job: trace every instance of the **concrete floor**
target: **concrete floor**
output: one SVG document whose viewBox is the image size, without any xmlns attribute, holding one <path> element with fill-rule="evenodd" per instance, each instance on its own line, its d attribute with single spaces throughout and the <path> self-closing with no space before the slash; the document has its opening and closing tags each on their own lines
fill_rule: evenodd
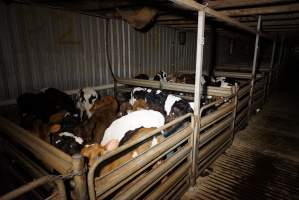
<svg viewBox="0 0 299 200">
<path fill-rule="evenodd" d="M 234 142 L 235 145 L 244 145 L 267 155 L 275 156 L 294 161 L 299 163 L 299 93 L 294 89 L 294 93 L 289 91 L 279 91 L 275 92 L 264 106 L 261 112 L 256 114 L 251 120 L 246 128 L 238 133 Z"/>
<path fill-rule="evenodd" d="M 237 133 L 233 144 L 211 167 L 212 172 L 207 176 L 199 178 L 196 187 L 191 188 L 183 197 L 183 199 L 250 199 L 299 199 L 299 86 L 294 67 L 293 65 L 281 72 L 281 78 L 277 81 L 276 89 L 263 107 L 261 111 L 251 118 L 247 127 L 243 130 Z"/>
</svg>

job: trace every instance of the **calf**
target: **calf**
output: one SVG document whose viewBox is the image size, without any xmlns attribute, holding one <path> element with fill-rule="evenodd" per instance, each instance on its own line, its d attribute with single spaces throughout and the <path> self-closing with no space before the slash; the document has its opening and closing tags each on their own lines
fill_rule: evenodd
<svg viewBox="0 0 299 200">
<path fill-rule="evenodd" d="M 80 135 L 86 142 L 101 142 L 102 139 L 105 131 L 107 127 L 109 127 L 112 122 L 116 119 L 118 108 L 118 103 L 116 99 L 114 97 L 110 96 L 106 96 L 101 99 L 102 100 L 97 100 L 94 105 L 90 110 L 91 114 L 92 112 L 92 117 L 85 121 L 81 124 L 75 128 L 74 133 L 75 131 L 76 135 Z"/>
<path fill-rule="evenodd" d="M 32 115 L 39 119 L 41 119 L 44 123 L 48 123 L 49 119 L 49 117 L 55 113 L 62 111 L 66 111 L 71 113 L 75 115 L 76 113 L 76 108 L 73 101 L 72 100 L 68 95 L 54 88 L 50 88 L 42 92 L 36 94 L 32 93 L 25 93 L 21 95 L 17 98 L 17 103 L 19 110 L 20 110 L 23 117 L 26 115 Z"/>
<path fill-rule="evenodd" d="M 153 80 L 165 82 L 167 82 L 167 73 L 163 71 L 161 71 L 155 75 Z"/>
<path fill-rule="evenodd" d="M 133 158 L 136 157 L 152 147 L 156 145 L 162 141 L 163 140 L 163 136 L 159 135 L 158 137 L 153 137 L 153 139 L 148 141 L 144 142 L 132 151 L 129 152 L 123 155 L 102 168 L 100 173 L 99 176 L 103 176 L 103 175 L 107 174 L 118 167 L 126 163 Z M 111 151 L 117 148 L 114 143 L 113 145 L 109 144 L 104 146 L 99 144 L 94 144 L 90 145 L 86 145 L 81 151 L 81 155 L 82 155 L 88 158 L 89 162 L 89 166 L 92 166 L 94 164 L 98 157 L 103 155 L 110 151 Z M 154 128 L 138 128 L 138 129 L 126 133 L 123 139 L 120 141 L 119 146 L 130 143 L 137 140 L 142 137 L 145 136 L 152 131 L 156 129 Z"/>
<path fill-rule="evenodd" d="M 99 98 L 100 98 L 97 93 L 93 88 L 88 87 L 84 88 L 81 88 L 78 92 L 76 96 L 76 102 L 77 100 L 76 106 L 80 111 L 80 116 L 82 121 L 84 113 L 86 113 L 86 114 L 89 119 L 92 116 L 92 112 L 91 114 L 90 110 L 94 104 L 95 101 Z"/>
<path fill-rule="evenodd" d="M 75 134 L 67 132 L 63 132 L 58 135 L 54 134 L 53 134 L 51 143 L 56 147 L 60 149 L 66 153 L 70 155 L 72 155 L 78 153 L 79 153 L 83 146 L 83 142 L 84 142 L 82 138 L 74 135 Z"/>
<path fill-rule="evenodd" d="M 131 94 L 131 98 L 130 98 L 129 102 L 133 107 L 134 102 L 137 100 L 141 99 L 145 99 L 147 94 L 152 90 L 150 89 L 140 87 L 136 87 L 132 89 Z"/>
<path fill-rule="evenodd" d="M 44 91 L 45 95 L 48 101 L 55 105 L 56 111 L 59 111 L 64 110 L 72 114 L 77 114 L 77 110 L 75 104 L 70 96 L 63 92 L 55 88 L 49 88 L 45 90 Z"/>
<path fill-rule="evenodd" d="M 156 111 L 150 110 L 141 110 L 133 112 L 132 112 L 114 121 L 105 131 L 104 136 L 101 142 L 101 145 L 106 145 L 109 141 L 114 140 L 120 142 L 121 140 L 124 136 L 126 132 L 134 130 L 141 127 L 149 128 L 152 127 L 159 127 L 164 125 L 165 121 L 164 116 L 160 113 Z"/>
</svg>

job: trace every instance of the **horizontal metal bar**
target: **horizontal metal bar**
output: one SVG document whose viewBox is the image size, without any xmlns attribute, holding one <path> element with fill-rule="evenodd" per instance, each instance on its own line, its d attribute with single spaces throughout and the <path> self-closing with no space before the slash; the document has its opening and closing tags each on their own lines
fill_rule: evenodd
<svg viewBox="0 0 299 200">
<path fill-rule="evenodd" d="M 232 112 L 234 108 L 234 104 L 232 101 L 230 104 L 224 107 L 219 109 L 216 111 L 209 114 L 208 115 L 201 118 L 201 125 L 200 123 L 201 130 L 203 130 L 212 124 L 220 120 L 224 117 L 232 113 Z"/>
<path fill-rule="evenodd" d="M 243 87 L 239 90 L 238 95 L 238 99 L 240 99 L 245 95 L 247 95 L 245 94 L 249 95 L 251 84 L 250 86 L 250 82 L 246 83 L 246 86 Z"/>
<path fill-rule="evenodd" d="M 242 113 L 237 114 L 236 120 L 236 124 L 240 124 L 239 123 L 242 119 L 247 118 L 248 111 L 248 107 L 247 107 L 240 112 Z"/>
<path fill-rule="evenodd" d="M 248 106 L 249 100 L 250 99 L 249 96 L 246 96 L 246 97 L 239 101 L 238 105 L 237 106 L 237 112 L 238 112 L 246 106 Z"/>
<path fill-rule="evenodd" d="M 211 154 L 207 156 L 205 160 L 199 164 L 198 165 L 198 173 L 199 175 L 209 166 L 222 155 L 225 150 L 231 145 L 232 141 L 233 140 L 227 140 L 212 152 L 211 153 Z"/>
<path fill-rule="evenodd" d="M 254 93 L 253 97 L 253 101 L 255 101 L 255 100 L 260 98 L 264 98 L 264 92 L 266 91 L 262 90 L 259 90 L 261 91 L 256 91 L 258 92 Z"/>
<path fill-rule="evenodd" d="M 186 84 L 167 82 L 163 82 L 150 80 L 130 79 L 118 79 L 117 82 L 121 84 L 143 87 L 147 87 L 159 89 L 169 90 L 183 92 L 194 93 L 195 87 L 193 84 Z M 231 88 L 227 88 L 215 87 L 210 86 L 208 87 L 207 88 L 207 92 L 204 94 L 215 96 L 228 96 L 232 94 L 232 90 Z"/>
<path fill-rule="evenodd" d="M 241 79 L 250 79 L 251 81 L 252 75 L 251 73 L 241 72 L 235 72 L 219 71 L 215 71 L 215 76 L 220 76 L 232 78 Z M 263 74 L 256 74 L 256 77 L 259 78 L 263 77 Z"/>
<path fill-rule="evenodd" d="M 171 188 L 171 189 L 167 194 L 166 192 L 166 196 L 162 196 L 163 199 L 173 199 L 175 197 L 179 199 L 180 199 L 189 187 L 190 185 L 190 176 L 188 176 L 190 175 L 186 176 L 176 185 L 174 186 L 176 187 Z M 161 199 L 160 197 L 159 199 Z"/>
<path fill-rule="evenodd" d="M 58 178 L 54 176 L 45 176 L 40 178 L 39 178 L 24 185 L 19 187 L 20 188 L 15 189 L 12 191 L 1 196 L 0 197 L 1 200 L 9 200 L 14 199 L 36 188 L 49 182 L 55 182 Z"/>
<path fill-rule="evenodd" d="M 161 152 L 165 152 L 172 148 L 178 143 L 185 138 L 190 136 L 192 132 L 191 126 L 190 126 L 178 132 L 178 134 L 175 134 L 168 138 L 160 144 L 157 145 L 149 150 L 143 154 L 142 158 L 137 157 L 137 158 L 133 160 L 126 165 L 122 167 L 122 170 L 126 171 L 125 175 L 118 172 L 120 171 L 114 171 L 110 173 L 109 177 L 113 177 L 113 179 L 106 180 L 108 176 L 105 176 L 101 178 L 97 178 L 95 182 L 96 182 L 97 195 L 100 195 L 107 190 L 117 184 L 119 184 L 119 181 L 124 179 L 137 170 L 141 168 L 146 165 L 140 165 L 143 163 L 147 163 L 156 158 L 157 157 L 161 156 Z M 116 150 L 101 157 L 90 169 L 88 176 L 89 188 L 89 192 L 92 194 L 95 188 L 93 184 L 94 184 L 94 172 L 98 165 L 105 160 L 112 157 L 129 148 L 133 142 L 124 147 L 122 146 Z M 151 136 L 151 137 L 160 132 L 164 128 L 161 128 L 155 132 L 149 133 L 150 136 L 145 138 L 141 138 L 141 140 L 136 142 L 135 143 L 144 141 Z M 105 181 L 105 186 L 100 184 Z M 191 116 L 189 113 L 185 116 Z M 106 184 L 107 180 L 110 184 Z M 97 185 L 101 185 L 99 189 Z M 140 160 L 137 163 L 136 159 Z M 182 120 L 185 118 L 181 118 Z M 178 121 L 175 122 L 178 123 Z"/>
<path fill-rule="evenodd" d="M 158 187 L 155 190 L 145 197 L 145 199 L 160 199 L 171 191 L 172 192 L 176 192 L 176 189 L 173 190 L 173 187 L 181 183 L 178 182 L 184 182 L 186 181 L 185 177 L 188 177 L 189 167 L 190 169 L 191 164 L 192 163 L 188 162 L 186 163 L 185 163 L 176 170 L 171 176 L 167 177 L 166 181 L 165 181 Z"/>
<path fill-rule="evenodd" d="M 0 129 L 2 134 L 4 134 L 27 149 L 39 159 L 47 165 L 55 169 L 62 174 L 66 174 L 72 170 L 72 159 L 70 156 L 51 145 L 38 138 L 22 128 L 10 121 L 0 116 Z"/>
<path fill-rule="evenodd" d="M 218 136 L 212 141 L 214 142 L 208 143 L 208 144 L 204 146 L 199 149 L 198 154 L 198 161 L 197 159 L 198 165 L 200 165 L 200 163 L 204 162 L 205 158 L 206 160 L 208 156 L 212 152 L 218 147 L 222 144 L 231 139 L 232 132 L 231 127 L 224 132 Z"/>
<path fill-rule="evenodd" d="M 224 120 L 218 123 L 214 126 L 203 133 L 200 134 L 199 147 L 203 146 L 204 145 L 220 133 L 228 127 L 231 126 L 233 118 L 232 116 L 225 118 Z"/>
<path fill-rule="evenodd" d="M 106 84 L 108 85 L 95 86 L 91 87 L 98 91 L 103 90 L 110 89 L 114 88 L 114 84 Z M 7 99 L 9 100 L 0 101 L 0 107 L 2 106 L 13 105 L 17 103 L 16 100 L 17 99 Z M 77 93 L 79 90 L 80 89 L 75 89 L 73 90 L 68 90 L 64 91 L 65 93 L 69 95 L 73 95 Z M 123 86 L 120 84 L 118 84 L 118 86 Z"/>
<path fill-rule="evenodd" d="M 185 148 L 181 149 L 177 152 L 170 158 L 153 170 L 147 174 L 135 185 L 130 188 L 118 198 L 116 199 L 131 199 L 140 197 L 141 194 L 149 189 L 154 184 L 158 181 L 171 170 L 174 168 L 190 155 L 187 154 L 190 154 L 192 149 L 190 145 Z M 189 161 L 189 166 L 191 166 L 191 164 Z"/>
</svg>

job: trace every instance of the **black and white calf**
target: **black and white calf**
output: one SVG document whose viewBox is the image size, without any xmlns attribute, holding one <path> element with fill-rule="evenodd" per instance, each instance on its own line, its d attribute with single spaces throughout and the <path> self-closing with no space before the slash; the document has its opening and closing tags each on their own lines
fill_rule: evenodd
<svg viewBox="0 0 299 200">
<path fill-rule="evenodd" d="M 91 114 L 90 110 L 94 104 L 97 99 L 100 98 L 96 91 L 92 88 L 88 87 L 84 88 L 81 88 L 78 92 L 76 96 L 76 102 L 77 100 L 76 106 L 80 111 L 80 116 L 82 121 L 84 113 L 86 113 L 86 114 L 89 119 L 92 115 L 92 112 Z"/>
<path fill-rule="evenodd" d="M 165 71 L 161 71 L 155 75 L 153 80 L 165 82 L 167 82 L 167 73 Z"/>
<path fill-rule="evenodd" d="M 51 143 L 56 147 L 60 149 L 64 152 L 70 155 L 72 155 L 78 153 L 79 153 L 83 146 L 84 141 L 83 140 L 81 137 L 76 136 L 72 133 L 68 132 L 63 132 L 58 135 L 52 135 L 52 139 Z"/>
</svg>

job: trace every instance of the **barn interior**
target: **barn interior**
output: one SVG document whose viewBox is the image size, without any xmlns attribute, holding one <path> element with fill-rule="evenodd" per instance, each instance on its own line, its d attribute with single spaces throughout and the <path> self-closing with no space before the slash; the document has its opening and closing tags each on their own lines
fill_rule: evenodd
<svg viewBox="0 0 299 200">
<path fill-rule="evenodd" d="M 142 1 L 130 0 L 79 0 L 75 1 L 35 0 L 2 0 L 0 4 L 0 65 L 0 142 L 1 176 L 0 199 L 214 199 L 299 199 L 299 115 L 297 111 L 299 99 L 299 86 L 297 82 L 299 55 L 299 3 L 295 0 L 149 0 Z M 133 95 L 134 87 L 148 88 L 154 91 L 161 91 L 194 105 L 191 112 L 181 114 L 157 127 L 146 134 L 96 158 L 93 164 L 81 155 L 67 152 L 22 126 L 23 113 L 18 104 L 18 97 L 25 93 L 39 93 L 53 87 L 68 95 L 75 103 L 81 88 L 87 87 L 96 89 L 99 101 L 108 95 L 115 97 L 120 105 L 125 94 Z M 148 142 L 163 136 L 162 141 L 105 174 L 100 173 L 110 164 L 119 160 Z M 212 84 L 212 79 L 223 78 L 227 81 L 225 86 Z M 149 76 L 149 80 L 136 79 L 140 74 Z M 161 72 L 166 72 L 169 76 L 163 81 Z M 85 115 L 86 121 L 81 120 L 82 126 L 91 120 Z M 170 127 L 175 133 L 165 136 Z M 160 80 L 151 80 L 160 73 Z M 188 77 L 179 83 L 179 76 Z M 203 84 L 204 76 L 210 79 Z"/>
</svg>

